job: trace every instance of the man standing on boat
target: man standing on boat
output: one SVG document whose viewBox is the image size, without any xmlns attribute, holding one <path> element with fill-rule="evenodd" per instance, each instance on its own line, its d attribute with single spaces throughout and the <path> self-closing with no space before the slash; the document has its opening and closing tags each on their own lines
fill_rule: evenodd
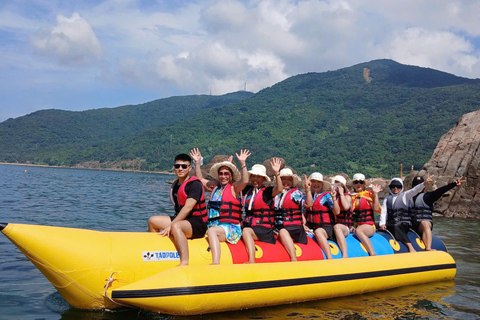
<svg viewBox="0 0 480 320">
<path fill-rule="evenodd" d="M 174 244 L 180 256 L 180 262 L 179 266 L 188 265 L 189 261 L 189 255 L 187 239 L 201 238 L 205 235 L 207 228 L 207 221 L 208 217 L 205 202 L 205 197 L 204 188 L 201 181 L 197 177 L 193 176 L 189 178 L 189 173 L 191 169 L 191 157 L 186 154 L 179 154 L 175 158 L 174 170 L 177 178 L 170 188 L 170 199 L 175 209 L 175 214 L 173 217 L 169 216 L 153 216 L 148 219 L 148 232 L 158 232 L 163 236 L 169 236 Z"/>
</svg>

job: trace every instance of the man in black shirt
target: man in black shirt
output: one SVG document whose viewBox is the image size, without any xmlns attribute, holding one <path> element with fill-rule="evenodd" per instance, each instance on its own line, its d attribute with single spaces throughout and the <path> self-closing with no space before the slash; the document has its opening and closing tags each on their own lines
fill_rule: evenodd
<svg viewBox="0 0 480 320">
<path fill-rule="evenodd" d="M 163 236 L 169 236 L 172 240 L 179 254 L 180 260 L 180 266 L 189 264 L 189 255 L 187 239 L 201 238 L 205 235 L 207 228 L 207 213 L 205 203 L 204 189 L 202 183 L 198 178 L 194 177 L 189 178 L 189 173 L 191 169 L 191 157 L 186 154 L 180 154 L 175 157 L 175 172 L 177 179 L 172 185 L 170 189 L 170 198 L 175 210 L 175 216 L 163 216 L 159 215 L 150 217 L 148 223 L 148 230 L 151 232 L 158 232 Z"/>
</svg>

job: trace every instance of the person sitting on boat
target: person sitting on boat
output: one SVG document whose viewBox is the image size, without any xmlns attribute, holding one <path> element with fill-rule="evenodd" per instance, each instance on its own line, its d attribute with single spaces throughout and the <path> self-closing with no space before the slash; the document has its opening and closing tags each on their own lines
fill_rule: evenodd
<svg viewBox="0 0 480 320">
<path fill-rule="evenodd" d="M 281 165 L 281 160 L 277 158 L 272 158 L 271 165 L 276 179 L 276 183 L 275 187 L 271 186 L 263 186 L 264 181 L 271 181 L 266 172 L 266 167 L 260 164 L 255 164 L 249 172 L 250 176 L 249 178 L 250 184 L 242 191 L 243 195 L 242 201 L 246 214 L 244 224 L 244 228 L 242 232 L 242 237 L 245 244 L 248 256 L 248 263 L 255 263 L 255 240 L 274 244 L 276 241 L 273 231 L 274 223 L 274 215 L 273 200 L 276 195 L 282 192 L 283 186 L 279 178 L 279 173 Z"/>
<path fill-rule="evenodd" d="M 328 182 L 323 180 L 323 175 L 318 172 L 314 172 L 306 179 L 306 196 L 305 201 L 307 224 L 309 228 L 313 229 L 316 238 L 328 259 L 332 258 L 330 247 L 327 239 L 332 239 L 333 235 L 333 226 L 335 223 L 335 216 L 340 213 L 340 208 L 337 199 L 337 192 L 334 190 L 322 192 L 324 183 L 329 184 Z"/>
<path fill-rule="evenodd" d="M 195 162 L 195 174 L 202 182 L 207 191 L 211 191 L 211 195 L 207 207 L 208 213 L 207 236 L 212 255 L 212 264 L 219 264 L 221 253 L 220 242 L 227 241 L 232 244 L 236 244 L 240 240 L 242 233 L 241 227 L 242 215 L 242 204 L 240 200 L 240 193 L 244 189 L 248 182 L 248 173 L 246 167 L 246 160 L 250 155 L 249 149 L 242 150 L 236 156 L 242 168 L 241 175 L 235 165 L 230 161 L 225 161 L 214 164 L 211 168 L 209 174 L 215 181 L 204 179 L 200 168 L 202 156 L 198 148 L 194 148 L 190 153 Z"/>
<path fill-rule="evenodd" d="M 412 226 L 412 222 L 409 210 L 409 200 L 412 198 L 424 189 L 424 185 L 432 182 L 430 176 L 427 176 L 427 181 L 420 183 L 410 190 L 403 191 L 404 187 L 402 178 L 393 178 L 389 185 L 390 191 L 390 195 L 385 198 L 381 209 L 381 213 L 379 225 L 381 230 L 388 229 L 396 240 L 403 242 L 411 253 L 416 251 L 411 243 L 407 235 L 410 227 Z"/>
<path fill-rule="evenodd" d="M 432 215 L 434 203 L 446 192 L 457 186 L 459 186 L 467 181 L 462 176 L 451 183 L 437 189 L 431 192 L 424 192 L 424 189 L 417 195 L 410 199 L 409 205 L 412 216 L 412 229 L 420 235 L 425 246 L 425 250 L 428 251 L 435 250 L 431 248 L 432 242 L 432 236 L 433 222 Z M 418 176 L 412 180 L 412 188 L 421 183 L 424 182 L 424 177 Z"/>
<path fill-rule="evenodd" d="M 304 227 L 306 221 L 303 214 L 304 200 L 305 198 L 303 194 L 296 186 L 301 180 L 290 168 L 283 168 L 279 174 L 281 181 L 276 183 L 283 183 L 283 191 L 275 197 L 274 202 L 276 220 L 275 222 L 275 226 L 279 231 L 279 236 L 278 238 L 286 250 L 290 257 L 291 261 L 297 261 L 294 243 L 307 244 L 307 236 Z"/>
<path fill-rule="evenodd" d="M 372 191 L 366 189 L 366 181 L 365 177 L 361 172 L 353 175 L 353 184 L 354 192 L 352 195 L 353 215 L 353 219 L 356 225 L 354 232 L 365 248 L 370 256 L 375 256 L 376 254 L 370 239 L 376 231 L 374 214 L 380 214 L 381 210 L 378 194 L 382 189 L 380 185 L 372 185 Z"/>
<path fill-rule="evenodd" d="M 346 188 L 346 180 L 342 175 L 337 175 L 332 179 L 333 185 L 333 189 L 337 192 L 338 196 L 337 200 L 340 208 L 340 213 L 336 216 L 337 222 L 333 228 L 336 241 L 342 253 L 342 258 L 348 258 L 348 252 L 347 247 L 346 238 L 350 232 L 353 232 L 352 207 L 352 199 Z"/>
<path fill-rule="evenodd" d="M 187 238 L 193 239 L 204 237 L 207 227 L 207 214 L 204 188 L 200 180 L 194 176 L 189 179 L 189 173 L 191 169 L 191 157 L 186 154 L 180 154 L 175 157 L 174 171 L 177 178 L 172 185 L 170 189 L 170 198 L 176 214 L 172 217 L 159 215 L 150 217 L 148 221 L 148 228 L 149 232 L 158 232 L 163 236 L 169 236 L 172 240 L 179 254 L 180 260 L 179 266 L 188 265 L 189 261 L 189 255 Z"/>
</svg>

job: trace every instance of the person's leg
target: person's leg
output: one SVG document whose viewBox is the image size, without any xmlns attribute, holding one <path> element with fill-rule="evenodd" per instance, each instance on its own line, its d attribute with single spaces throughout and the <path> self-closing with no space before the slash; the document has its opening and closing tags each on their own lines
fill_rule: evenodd
<svg viewBox="0 0 480 320">
<path fill-rule="evenodd" d="M 317 228 L 314 233 L 316 238 L 317 239 L 327 258 L 328 259 L 332 259 L 332 257 L 330 248 L 327 238 L 328 240 L 328 235 L 326 231 L 322 228 Z"/>
<path fill-rule="evenodd" d="M 342 253 L 342 258 L 348 258 L 348 250 L 346 241 L 346 237 L 347 237 L 349 233 L 348 228 L 344 225 L 339 223 L 334 226 L 334 232 L 337 242 L 338 245 Z"/>
<path fill-rule="evenodd" d="M 226 241 L 226 237 L 225 230 L 220 226 L 213 226 L 209 228 L 208 227 L 207 234 L 208 240 L 212 255 L 212 265 L 220 264 L 221 249 L 220 242 L 224 242 Z"/>
<path fill-rule="evenodd" d="M 151 232 L 158 232 L 161 230 L 165 229 L 172 221 L 171 217 L 169 216 L 164 216 L 156 215 L 158 216 L 153 216 L 149 218 L 148 223 L 148 231 Z"/>
<path fill-rule="evenodd" d="M 247 227 L 243 229 L 242 234 L 243 241 L 244 241 L 248 257 L 248 263 L 255 263 L 255 245 L 254 240 L 258 240 L 252 228 Z"/>
<path fill-rule="evenodd" d="M 429 251 L 436 250 L 431 248 L 433 235 L 432 234 L 432 226 L 431 222 L 426 220 L 422 220 L 419 226 L 419 230 L 422 236 L 422 241 L 424 242 L 426 251 Z"/>
<path fill-rule="evenodd" d="M 297 261 L 294 242 L 287 229 L 283 228 L 279 231 L 279 239 L 281 243 L 282 243 L 290 257 L 291 261 Z"/>
<path fill-rule="evenodd" d="M 374 227 L 370 225 L 366 224 L 362 224 L 364 225 L 359 225 L 355 230 L 355 234 L 356 234 L 358 238 L 364 246 L 370 256 L 376 256 L 373 246 L 369 238 L 374 235 L 375 231 Z"/>
<path fill-rule="evenodd" d="M 180 262 L 179 266 L 189 265 L 189 254 L 187 238 L 192 238 L 192 227 L 189 221 L 185 220 L 180 220 L 182 221 L 177 221 L 172 223 L 171 228 L 171 237 L 174 244 L 179 254 L 180 258 Z"/>
<path fill-rule="evenodd" d="M 396 223 L 394 227 L 394 235 L 398 241 L 400 241 L 404 243 L 407 247 L 410 253 L 411 252 L 416 252 L 408 237 L 409 225 L 405 223 Z"/>
</svg>

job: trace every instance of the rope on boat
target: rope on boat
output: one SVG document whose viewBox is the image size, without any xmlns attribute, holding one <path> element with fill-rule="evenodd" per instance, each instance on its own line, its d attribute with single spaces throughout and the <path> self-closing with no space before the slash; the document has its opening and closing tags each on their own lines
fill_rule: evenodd
<svg viewBox="0 0 480 320">
<path fill-rule="evenodd" d="M 128 307 L 130 308 L 134 308 L 134 307 L 114 301 L 108 294 L 108 289 L 113 282 L 117 280 L 118 279 L 114 279 L 113 276 L 115 274 L 119 272 L 113 272 L 108 279 L 106 279 L 107 282 L 105 286 L 105 297 L 107 297 L 111 302 L 120 306 Z"/>
<path fill-rule="evenodd" d="M 398 243 L 397 239 L 393 236 L 393 234 L 387 229 L 383 229 L 385 230 L 381 230 L 387 232 L 389 235 L 390 233 L 390 235 L 395 242 Z"/>
</svg>

